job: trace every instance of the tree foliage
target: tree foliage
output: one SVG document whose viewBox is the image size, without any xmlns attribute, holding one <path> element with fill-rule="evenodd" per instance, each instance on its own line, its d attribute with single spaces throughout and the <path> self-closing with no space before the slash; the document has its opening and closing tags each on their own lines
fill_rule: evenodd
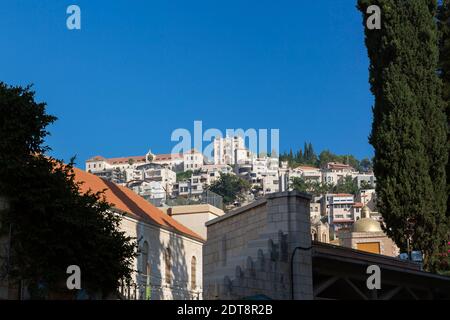
<svg viewBox="0 0 450 320">
<path fill-rule="evenodd" d="M 291 179 L 290 184 L 290 188 L 298 191 L 303 192 L 309 193 L 315 196 L 323 195 L 329 193 L 340 193 L 351 194 L 356 196 L 358 192 L 363 188 L 363 184 L 359 189 L 357 184 L 351 176 L 346 176 L 335 184 L 328 183 L 324 182 L 319 182 L 302 178 L 303 177 L 295 177 Z M 368 185 L 364 186 L 367 190 Z"/>
<path fill-rule="evenodd" d="M 223 201 L 225 205 L 229 205 L 234 203 L 236 201 L 240 201 L 244 200 L 251 187 L 249 182 L 235 175 L 229 174 L 225 174 L 221 173 L 219 179 L 214 182 L 209 186 L 209 190 L 223 197 Z"/>
<path fill-rule="evenodd" d="M 290 167 L 296 167 L 300 165 L 308 165 L 318 167 L 324 167 L 327 163 L 332 162 L 347 164 L 359 171 L 368 172 L 372 170 L 372 163 L 370 159 L 366 158 L 360 161 L 353 155 L 339 155 L 335 154 L 328 150 L 324 150 L 317 156 L 311 143 L 305 143 L 303 149 L 299 149 L 295 154 L 291 148 L 288 153 L 284 152 L 284 153 L 280 155 L 280 161 L 287 161 Z"/>
<path fill-rule="evenodd" d="M 380 31 L 365 29 L 366 43 L 370 60 L 370 78 L 371 90 L 375 98 L 374 117 L 371 135 L 369 139 L 375 150 L 374 165 L 374 172 L 377 178 L 377 204 L 387 226 L 386 231 L 403 251 L 407 249 L 407 238 L 411 236 L 413 249 L 421 250 L 425 255 L 425 267 L 433 271 L 436 265 L 435 256 L 443 249 L 448 232 L 448 217 L 445 213 L 446 209 L 446 179 L 445 166 L 447 159 L 447 147 L 446 118 L 443 110 L 440 81 L 437 74 L 438 60 L 438 34 L 435 19 L 437 4 L 434 0 L 358 0 L 358 8 L 362 13 L 365 27 L 366 12 L 369 5 L 378 5 L 382 13 L 382 23 Z"/>
<path fill-rule="evenodd" d="M 46 103 L 35 103 L 34 93 L 30 88 L 12 87 L 0 82 L 0 195 L 6 198 L 9 204 L 7 209 L 0 212 L 0 222 L 2 234 L 10 234 L 11 248 L 7 262 L 7 271 L 10 279 L 25 282 L 34 298 L 45 296 L 50 292 L 63 291 L 67 277 L 66 269 L 70 265 L 78 265 L 81 269 L 81 287 L 92 293 L 108 294 L 116 290 L 121 280 L 129 279 L 133 270 L 132 264 L 135 253 L 135 245 L 132 240 L 119 230 L 120 216 L 112 212 L 102 193 L 81 193 L 79 184 L 74 179 L 73 160 L 68 164 L 44 154 L 50 149 L 43 143 L 47 135 L 46 127 L 57 119 L 45 113 Z M 37 288 L 46 288 L 38 292 Z"/>
<path fill-rule="evenodd" d="M 439 72 L 443 85 L 442 95 L 445 106 L 447 119 L 448 136 L 447 140 L 450 141 L 450 0 L 443 0 L 439 8 L 437 17 L 440 34 L 439 49 L 440 47 L 439 62 Z M 446 169 L 447 177 L 447 216 L 450 217 L 450 161 L 448 161 Z M 447 274 L 450 274 L 450 259 L 448 256 L 448 252 L 444 253 L 447 257 L 442 263 L 441 270 L 447 270 Z M 449 146 L 449 160 L 450 158 L 450 144 Z"/>
</svg>

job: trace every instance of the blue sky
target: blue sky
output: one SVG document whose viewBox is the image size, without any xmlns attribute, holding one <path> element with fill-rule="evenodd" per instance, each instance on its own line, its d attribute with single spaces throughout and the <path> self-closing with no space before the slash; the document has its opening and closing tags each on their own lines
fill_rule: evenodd
<svg viewBox="0 0 450 320">
<path fill-rule="evenodd" d="M 15 0 L 3 2 L 0 8 L 0 80 L 15 85 L 34 84 L 38 100 L 48 102 L 48 113 L 56 115 L 59 119 L 50 129 L 52 135 L 48 140 L 55 156 L 67 160 L 75 154 L 81 167 L 88 157 L 100 154 L 107 157 L 145 154 L 150 147 L 154 153 L 168 153 L 176 143 L 170 140 L 172 131 L 177 128 L 193 129 L 193 120 L 202 120 L 204 128 L 280 129 L 280 151 L 301 148 L 305 140 L 311 141 L 317 151 L 327 148 L 339 154 L 353 153 L 358 157 L 372 156 L 373 152 L 368 140 L 372 119 L 371 108 L 373 102 L 368 83 L 368 61 L 364 43 L 362 20 L 353 0 L 293 1 L 242 0 L 190 1 L 160 0 L 107 1 L 75 0 Z M 81 30 L 71 31 L 66 28 L 66 9 L 72 3 L 81 7 Z"/>
</svg>

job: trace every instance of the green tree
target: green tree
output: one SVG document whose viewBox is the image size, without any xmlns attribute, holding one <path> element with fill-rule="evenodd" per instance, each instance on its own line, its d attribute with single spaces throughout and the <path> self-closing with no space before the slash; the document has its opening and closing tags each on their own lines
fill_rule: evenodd
<svg viewBox="0 0 450 320">
<path fill-rule="evenodd" d="M 293 177 L 290 182 L 290 187 L 294 190 L 301 192 L 307 193 L 311 193 L 311 187 L 309 183 L 306 182 L 304 178 L 298 177 Z"/>
<path fill-rule="evenodd" d="M 223 197 L 223 201 L 226 206 L 232 204 L 236 201 L 240 201 L 244 200 L 247 194 L 251 187 L 249 182 L 235 175 L 231 174 L 225 174 L 221 173 L 220 178 L 209 186 L 209 190 Z"/>
<path fill-rule="evenodd" d="M 364 172 L 368 172 L 373 170 L 373 165 L 371 160 L 367 158 L 365 158 L 360 161 L 360 169 Z"/>
<path fill-rule="evenodd" d="M 353 176 L 345 176 L 344 179 L 339 180 L 337 184 L 334 186 L 332 191 L 335 193 L 344 193 L 356 195 L 358 193 L 359 189 L 357 185 L 357 184 L 352 177 Z"/>
<path fill-rule="evenodd" d="M 181 181 L 185 181 L 191 178 L 193 174 L 193 172 L 192 170 L 188 170 L 183 172 L 178 172 L 176 175 L 176 181 L 179 182 Z"/>
<path fill-rule="evenodd" d="M 435 270 L 435 255 L 443 249 L 447 232 L 448 218 L 445 213 L 446 209 L 446 178 L 445 167 L 447 159 L 447 147 L 446 118 L 443 110 L 440 82 L 436 71 L 438 66 L 438 34 L 435 19 L 437 4 L 434 0 L 358 0 L 358 8 L 363 13 L 365 27 L 367 6 L 378 5 L 382 13 L 382 23 L 380 31 L 365 29 L 366 43 L 370 60 L 370 78 L 371 90 L 375 98 L 373 128 L 369 139 L 375 150 L 374 171 L 377 178 L 377 205 L 384 218 L 387 232 L 401 249 L 405 250 L 407 246 L 407 234 L 411 236 L 413 249 L 422 250 L 425 256 L 425 267 L 430 270 Z"/>
<path fill-rule="evenodd" d="M 303 179 L 305 178 L 299 177 L 292 177 L 290 183 L 290 188 L 297 191 L 302 192 L 309 193 L 315 196 L 317 196 L 325 194 L 333 191 L 333 185 L 331 184 L 314 181 L 308 180 Z"/>
<path fill-rule="evenodd" d="M 438 23 L 440 34 L 440 40 L 439 73 L 441 77 L 443 85 L 442 95 L 445 106 L 447 119 L 447 132 L 448 136 L 447 140 L 450 141 L 450 0 L 443 0 L 438 12 Z M 447 163 L 446 171 L 447 175 L 447 217 L 450 217 L 450 159 Z M 450 274 L 450 258 L 448 253 L 444 253 L 445 257 L 441 263 L 440 270 L 444 272 L 448 275 Z M 449 160 L 450 158 L 450 145 L 449 147 Z M 450 241 L 450 234 L 448 237 Z"/>
<path fill-rule="evenodd" d="M 81 268 L 83 288 L 91 292 L 107 294 L 116 291 L 120 281 L 130 279 L 135 251 L 135 245 L 132 240 L 119 230 L 120 217 L 110 211 L 110 205 L 105 201 L 102 193 L 81 193 L 79 184 L 74 181 L 73 161 L 66 165 L 61 161 L 45 155 L 50 148 L 43 143 L 48 133 L 45 128 L 57 119 L 45 113 L 46 103 L 35 103 L 34 93 L 30 88 L 12 87 L 0 82 L 0 195 L 6 198 L 9 205 L 7 209 L 0 212 L 0 225 L 2 234 L 10 235 L 11 247 L 8 253 L 8 275 L 11 282 L 23 280 L 34 298 L 44 297 L 50 292 L 65 290 L 66 270 L 69 265 L 77 265 Z"/>
</svg>

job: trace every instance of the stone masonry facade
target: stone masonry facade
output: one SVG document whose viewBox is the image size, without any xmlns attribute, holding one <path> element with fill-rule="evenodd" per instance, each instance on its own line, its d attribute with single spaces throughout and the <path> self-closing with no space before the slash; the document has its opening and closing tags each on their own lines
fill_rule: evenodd
<svg viewBox="0 0 450 320">
<path fill-rule="evenodd" d="M 311 252 L 310 209 L 310 195 L 294 191 L 271 194 L 247 206 L 232 211 L 207 223 L 207 241 L 204 247 L 203 267 L 204 273 L 204 299 L 239 299 L 257 296 L 265 296 L 271 299 L 278 299 L 283 300 L 292 298 L 291 281 L 291 256 L 297 246 L 304 249 L 296 251 L 293 262 L 294 299 L 313 299 L 312 269 Z"/>
</svg>

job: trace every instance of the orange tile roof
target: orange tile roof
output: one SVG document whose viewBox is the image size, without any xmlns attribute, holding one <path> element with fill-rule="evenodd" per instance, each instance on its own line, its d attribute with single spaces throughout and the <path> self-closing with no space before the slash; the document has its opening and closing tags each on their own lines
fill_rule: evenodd
<svg viewBox="0 0 450 320">
<path fill-rule="evenodd" d="M 164 160 L 168 160 L 184 158 L 182 154 L 158 154 L 160 155 L 155 155 L 155 159 L 153 160 L 159 161 Z"/>
<path fill-rule="evenodd" d="M 81 191 L 85 192 L 90 189 L 94 192 L 101 191 L 106 189 L 105 194 L 106 199 L 113 207 L 118 209 L 131 215 L 131 216 L 140 220 L 153 222 L 168 229 L 194 238 L 203 241 L 206 240 L 188 228 L 175 220 L 129 189 L 118 185 L 76 168 L 74 168 L 75 178 L 76 182 L 84 182 L 81 186 Z"/>
</svg>

